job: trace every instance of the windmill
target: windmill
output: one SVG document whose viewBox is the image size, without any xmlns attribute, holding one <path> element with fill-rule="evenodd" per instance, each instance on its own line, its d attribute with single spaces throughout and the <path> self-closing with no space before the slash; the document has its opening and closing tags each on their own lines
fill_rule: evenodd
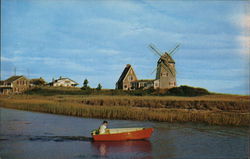
<svg viewBox="0 0 250 159">
<path fill-rule="evenodd" d="M 152 73 L 156 71 L 156 79 L 154 84 L 154 88 L 158 88 L 163 89 L 174 87 L 176 86 L 176 77 L 175 62 L 172 57 L 172 56 L 176 51 L 179 48 L 180 44 L 179 44 L 174 48 L 168 52 L 166 52 L 162 53 L 154 44 L 149 44 L 149 47 L 153 53 L 159 56 L 159 60 L 157 62 L 157 66 L 153 72 Z"/>
</svg>

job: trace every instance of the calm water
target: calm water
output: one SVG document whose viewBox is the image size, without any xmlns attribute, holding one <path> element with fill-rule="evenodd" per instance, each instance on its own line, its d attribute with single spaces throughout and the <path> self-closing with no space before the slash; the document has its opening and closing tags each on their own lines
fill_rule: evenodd
<svg viewBox="0 0 250 159">
<path fill-rule="evenodd" d="M 91 142 L 90 130 L 97 128 L 101 124 L 102 120 L 98 119 L 82 118 L 47 114 L 30 112 L 0 108 L 1 121 L 0 122 L 0 157 L 3 159 L 44 159 L 48 158 L 55 159 L 67 159 L 116 158 L 124 158 L 149 159 L 154 158 L 158 159 L 173 158 L 189 159 L 192 158 L 224 158 L 222 159 L 248 158 L 249 154 L 249 143 L 248 130 L 245 128 L 239 128 L 212 126 L 197 125 L 191 124 L 178 124 L 151 122 L 116 120 L 109 120 L 110 123 L 109 128 L 124 127 L 153 127 L 155 130 L 150 140 L 118 142 Z"/>
</svg>

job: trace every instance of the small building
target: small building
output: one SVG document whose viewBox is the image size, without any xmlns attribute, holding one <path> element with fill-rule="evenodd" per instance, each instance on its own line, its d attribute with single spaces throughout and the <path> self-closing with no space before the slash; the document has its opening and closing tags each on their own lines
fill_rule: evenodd
<svg viewBox="0 0 250 159">
<path fill-rule="evenodd" d="M 160 85 L 160 80 L 158 79 L 154 81 L 154 89 L 159 89 Z"/>
<path fill-rule="evenodd" d="M 152 79 L 141 79 L 143 80 L 139 80 L 132 82 L 131 83 L 133 88 L 136 89 L 148 89 L 152 87 L 154 87 L 154 80 Z"/>
<path fill-rule="evenodd" d="M 132 82 L 137 81 L 137 78 L 135 73 L 131 65 L 129 64 L 127 64 L 122 73 L 119 79 L 116 84 L 116 89 L 128 90 L 132 90 L 136 88 L 133 88 L 132 83 Z"/>
<path fill-rule="evenodd" d="M 60 77 L 59 79 L 55 80 L 54 80 L 50 83 L 49 84 L 50 86 L 59 87 L 74 87 L 78 85 L 78 83 L 73 80 L 69 78 L 64 78 Z"/>
<path fill-rule="evenodd" d="M 30 83 L 29 79 L 28 79 L 24 76 L 11 76 L 11 77 L 5 80 L 0 82 L 0 94 L 2 94 L 6 95 L 14 93 L 16 94 L 21 93 L 29 89 L 30 87 Z"/>
</svg>

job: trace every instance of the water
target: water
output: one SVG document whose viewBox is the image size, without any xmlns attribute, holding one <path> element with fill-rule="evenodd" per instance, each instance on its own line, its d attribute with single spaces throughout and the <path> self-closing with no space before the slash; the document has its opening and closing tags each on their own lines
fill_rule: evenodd
<svg viewBox="0 0 250 159">
<path fill-rule="evenodd" d="M 153 127 L 155 131 L 149 140 L 117 142 L 93 142 L 91 138 L 90 131 L 96 128 L 101 124 L 102 120 L 98 119 L 82 118 L 48 114 L 30 112 L 0 108 L 1 121 L 0 122 L 0 157 L 4 159 L 82 159 L 101 158 L 105 159 L 114 158 L 153 159 L 151 158 L 161 159 L 170 158 L 174 159 L 207 158 L 225 158 L 229 159 L 244 158 L 248 158 L 249 154 L 249 144 L 248 130 L 245 128 L 239 128 L 215 126 L 209 126 L 193 124 L 177 124 L 153 122 L 132 121 L 120 120 L 110 120 L 109 128 L 126 127 Z"/>
</svg>

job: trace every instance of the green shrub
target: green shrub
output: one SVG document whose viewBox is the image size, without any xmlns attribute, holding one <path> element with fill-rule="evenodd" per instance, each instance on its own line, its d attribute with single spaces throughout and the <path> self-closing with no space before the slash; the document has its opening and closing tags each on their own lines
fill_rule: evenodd
<svg viewBox="0 0 250 159">
<path fill-rule="evenodd" d="M 198 88 L 187 86 L 183 85 L 185 86 L 176 87 L 166 90 L 168 91 L 164 94 L 167 95 L 183 96 L 195 96 L 206 95 L 210 94 L 206 89 L 202 88 Z"/>
</svg>

